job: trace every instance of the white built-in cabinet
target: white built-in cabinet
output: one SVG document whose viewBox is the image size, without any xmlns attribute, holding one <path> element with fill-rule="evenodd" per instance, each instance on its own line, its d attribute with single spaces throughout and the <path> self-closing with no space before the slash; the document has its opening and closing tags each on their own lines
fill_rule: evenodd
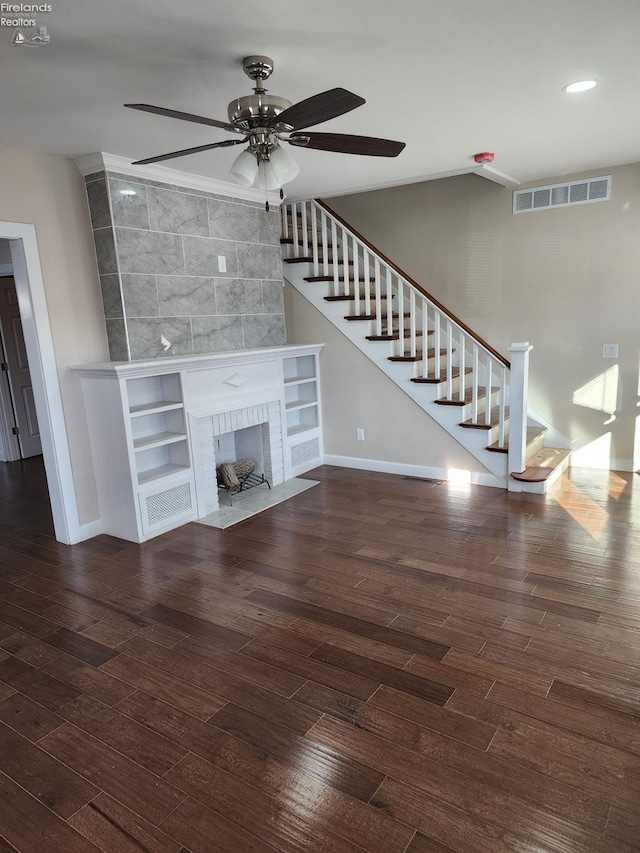
<svg viewBox="0 0 640 853">
<path fill-rule="evenodd" d="M 203 480 L 203 457 L 202 449 L 191 446 L 198 436 L 197 419 L 257 402 L 278 401 L 281 409 L 283 470 L 280 479 L 288 479 L 322 464 L 323 455 L 319 379 L 319 355 L 323 345 L 312 345 L 205 356 L 191 356 L 142 362 L 120 362 L 73 367 L 82 384 L 103 532 L 138 543 L 202 516 L 203 499 L 198 500 L 198 489 Z"/>
<path fill-rule="evenodd" d="M 322 439 L 319 378 L 319 353 L 311 353 L 283 359 L 283 369 L 286 421 L 286 443 L 288 460 L 292 477 L 320 464 L 318 460 L 322 458 Z"/>
</svg>

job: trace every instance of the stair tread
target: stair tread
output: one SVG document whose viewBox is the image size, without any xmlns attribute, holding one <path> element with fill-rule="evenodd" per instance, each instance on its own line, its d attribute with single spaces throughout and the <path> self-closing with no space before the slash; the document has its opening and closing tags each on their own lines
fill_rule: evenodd
<svg viewBox="0 0 640 853">
<path fill-rule="evenodd" d="M 352 295 L 337 295 L 335 296 L 327 296 L 323 297 L 325 301 L 352 301 L 356 298 Z M 366 297 L 362 294 L 359 298 L 363 299 Z M 388 298 L 384 295 L 379 298 L 383 299 Z M 371 300 L 375 296 L 371 295 Z"/>
<path fill-rule="evenodd" d="M 310 282 L 334 282 L 334 275 L 320 275 L 318 276 L 314 276 L 304 277 L 303 281 Z M 345 276 L 339 276 L 338 279 L 339 282 L 345 282 Z M 358 279 L 358 283 L 363 283 L 367 280 L 363 277 Z M 369 283 L 372 283 L 376 280 L 373 278 L 368 278 Z M 349 278 L 350 283 L 354 281 L 353 278 Z M 374 295 L 371 296 L 374 298 Z"/>
<path fill-rule="evenodd" d="M 414 357 L 413 355 L 407 354 L 400 356 L 392 356 L 387 360 L 402 362 L 402 361 L 413 362 L 418 361 L 423 359 L 423 351 L 417 351 Z M 435 348 L 431 348 L 426 351 L 428 359 L 435 357 L 436 352 Z M 447 355 L 447 348 L 441 348 L 440 355 Z"/>
<path fill-rule="evenodd" d="M 400 339 L 399 331 L 395 331 L 389 334 L 383 333 L 380 335 L 368 335 L 365 339 L 372 342 L 381 341 L 395 341 Z M 411 334 L 410 330 L 405 330 L 404 338 L 409 338 Z M 421 330 L 416 332 L 416 337 L 422 337 L 423 335 Z"/>
<path fill-rule="evenodd" d="M 485 414 L 484 412 L 479 416 L 482 419 L 476 422 L 470 419 L 461 423 L 460 426 L 467 428 L 488 430 L 499 425 L 499 408 L 495 407 L 490 412 L 490 424 L 485 423 Z M 509 408 L 505 406 L 505 422 L 509 417 Z"/>
<path fill-rule="evenodd" d="M 343 318 L 349 321 L 364 320 L 376 320 L 376 314 L 353 314 L 351 315 L 347 315 Z M 392 315 L 392 318 L 399 318 L 399 314 L 394 312 Z M 405 311 L 404 317 L 410 317 L 410 313 Z M 433 333 L 433 330 L 429 330 L 429 334 Z"/>
<path fill-rule="evenodd" d="M 424 384 L 437 384 L 447 381 L 447 371 L 442 371 L 438 377 L 414 377 L 410 380 L 415 383 Z M 460 375 L 459 368 L 456 367 L 452 369 L 452 379 L 457 379 Z M 472 373 L 472 367 L 465 367 L 465 375 Z"/>
<path fill-rule="evenodd" d="M 463 400 L 455 399 L 450 400 L 446 398 L 440 398 L 434 401 L 440 405 L 463 406 L 473 403 L 472 388 L 466 388 Z M 487 393 L 487 389 L 483 386 L 479 386 L 478 389 L 477 400 L 485 400 Z M 491 390 L 492 394 L 496 393 L 500 390 L 499 387 L 494 386 Z"/>
</svg>

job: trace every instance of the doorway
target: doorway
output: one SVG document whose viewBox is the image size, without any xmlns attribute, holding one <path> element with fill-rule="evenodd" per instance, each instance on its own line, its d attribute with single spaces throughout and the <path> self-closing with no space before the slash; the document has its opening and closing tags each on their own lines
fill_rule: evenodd
<svg viewBox="0 0 640 853">
<path fill-rule="evenodd" d="M 42 449 L 32 385 L 14 279 L 12 275 L 0 277 L 0 408 L 0 458 L 6 462 L 42 455 Z"/>
<path fill-rule="evenodd" d="M 38 412 L 36 420 L 46 475 L 56 538 L 61 542 L 71 544 L 93 536 L 98 532 L 94 523 L 80 525 L 58 374 L 49 319 L 35 226 L 30 224 L 0 221 L 0 244 L 9 245 L 11 267 L 24 340 L 24 357 L 29 367 L 33 410 Z M 0 266 L 3 273 L 9 272 L 4 261 Z"/>
</svg>

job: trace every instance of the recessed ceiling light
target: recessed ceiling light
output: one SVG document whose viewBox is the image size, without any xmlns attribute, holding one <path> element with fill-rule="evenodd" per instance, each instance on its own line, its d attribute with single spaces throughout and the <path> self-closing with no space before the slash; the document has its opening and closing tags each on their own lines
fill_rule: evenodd
<svg viewBox="0 0 640 853">
<path fill-rule="evenodd" d="M 563 87 L 563 91 L 569 93 L 577 93 L 587 91 L 593 88 L 597 85 L 597 80 L 581 80 L 569 84 Z"/>
</svg>

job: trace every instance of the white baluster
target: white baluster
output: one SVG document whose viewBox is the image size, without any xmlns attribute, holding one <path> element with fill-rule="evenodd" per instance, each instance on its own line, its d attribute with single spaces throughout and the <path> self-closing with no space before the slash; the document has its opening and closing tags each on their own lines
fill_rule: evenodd
<svg viewBox="0 0 640 853">
<path fill-rule="evenodd" d="M 417 341 L 416 326 L 417 322 L 416 313 L 416 294 L 414 288 L 410 286 L 409 293 L 409 311 L 410 315 L 409 320 L 410 342 L 411 346 L 410 352 L 414 358 L 417 354 Z M 401 338 L 403 337 L 404 323 L 404 318 L 402 312 L 401 314 Z M 426 333 L 423 336 L 423 346 L 426 339 Z"/>
<path fill-rule="evenodd" d="M 297 213 L 297 204 L 293 203 L 291 207 L 292 230 L 293 234 L 293 257 L 299 257 L 300 254 L 299 249 L 299 237 Z"/>
<path fill-rule="evenodd" d="M 343 278 L 343 295 L 350 295 L 350 273 L 348 243 L 348 238 L 346 230 L 345 231 L 344 226 L 341 230 L 341 254 Z"/>
<path fill-rule="evenodd" d="M 393 275 L 390 267 L 385 264 L 384 266 L 385 276 L 385 290 L 387 298 L 386 301 L 386 324 L 387 334 L 390 334 L 393 327 Z M 401 342 L 403 347 L 405 342 Z"/>
<path fill-rule="evenodd" d="M 353 269 L 354 293 L 354 313 L 359 316 L 360 312 L 360 284 L 359 280 L 360 276 L 359 267 L 360 267 L 359 260 L 359 245 L 354 237 L 352 241 Z"/>
<path fill-rule="evenodd" d="M 340 265 L 338 261 L 338 228 L 335 219 L 331 219 L 331 263 L 333 267 L 333 296 L 340 296 Z M 327 245 L 327 255 L 329 252 L 329 248 Z"/>
<path fill-rule="evenodd" d="M 479 351 L 478 344 L 474 342 L 473 347 L 472 378 L 472 385 L 471 389 L 472 397 L 472 413 L 471 418 L 472 422 L 476 423 L 478 419 L 478 395 L 479 373 Z M 460 377 L 461 384 L 465 385 L 465 376 L 461 372 Z"/>
<path fill-rule="evenodd" d="M 328 235 L 327 216 L 323 209 L 321 216 L 322 239 L 322 243 L 321 247 L 323 268 L 322 273 L 323 276 L 328 276 Z"/>
<path fill-rule="evenodd" d="M 447 319 L 446 327 L 447 333 L 447 353 L 446 376 L 446 400 L 452 400 L 453 394 L 452 388 L 453 360 L 453 331 L 451 321 Z"/>
<path fill-rule="evenodd" d="M 303 202 L 301 206 L 302 208 L 301 214 L 302 222 L 303 248 L 302 254 L 304 258 L 309 256 L 308 232 L 307 211 L 307 204 Z"/>
<path fill-rule="evenodd" d="M 365 314 L 370 317 L 372 313 L 371 304 L 371 293 L 370 254 L 368 248 L 363 246 L 363 273 L 364 283 L 365 305 Z"/>
<path fill-rule="evenodd" d="M 423 353 L 422 362 L 423 366 L 422 373 L 423 378 L 428 379 L 428 355 L 427 351 L 429 347 L 428 324 L 428 311 L 429 305 L 426 299 L 421 298 L 422 324 L 422 330 L 423 334 L 422 339 L 422 349 Z"/>
<path fill-rule="evenodd" d="M 492 373 L 493 361 L 491 356 L 488 356 L 487 361 L 487 368 L 486 387 L 491 389 L 492 383 Z M 484 419 L 485 425 L 489 425 L 491 422 L 491 408 L 489 400 L 485 397 L 485 408 Z"/>
<path fill-rule="evenodd" d="M 459 376 L 459 400 L 464 402 L 465 396 L 465 387 L 463 378 L 465 374 L 465 362 L 466 336 L 463 330 L 460 330 L 460 350 L 458 362 Z"/>
<path fill-rule="evenodd" d="M 404 355 L 405 350 L 404 323 L 404 311 L 405 313 L 404 302 L 405 297 L 403 280 L 398 277 L 397 280 L 397 303 L 398 323 L 399 340 L 398 341 L 397 354 L 401 356 Z"/>
<path fill-rule="evenodd" d="M 313 276 L 319 276 L 319 263 L 318 240 L 317 208 L 315 202 L 312 202 L 311 207 L 311 217 L 312 239 L 313 265 Z"/>
<path fill-rule="evenodd" d="M 380 266 L 380 260 L 376 255 L 374 258 L 374 274 L 375 314 L 376 328 L 375 335 L 382 335 L 382 318 Z"/>
<path fill-rule="evenodd" d="M 434 378 L 439 380 L 441 375 L 441 357 L 440 353 L 441 347 L 441 324 L 442 316 L 440 311 L 434 306 L 434 317 L 435 323 L 434 330 Z"/>
</svg>

